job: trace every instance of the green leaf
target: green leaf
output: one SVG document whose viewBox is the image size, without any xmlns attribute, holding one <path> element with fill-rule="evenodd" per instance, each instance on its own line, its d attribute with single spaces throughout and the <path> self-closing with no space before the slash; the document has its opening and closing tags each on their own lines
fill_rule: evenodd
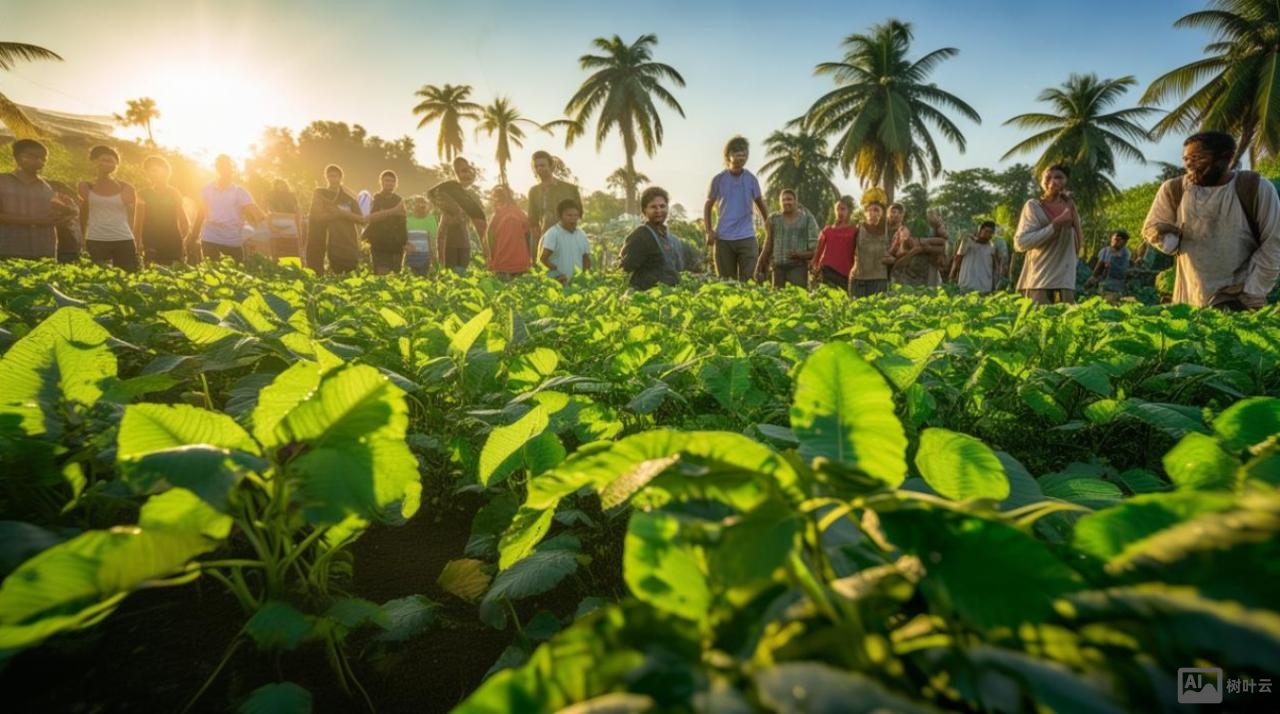
<svg viewBox="0 0 1280 714">
<path fill-rule="evenodd" d="M 265 685 L 253 691 L 248 698 L 237 710 L 238 714 L 312 714 L 312 696 L 309 691 L 292 682 L 280 682 Z"/>
<path fill-rule="evenodd" d="M 474 316 L 453 335 L 449 344 L 449 354 L 457 361 L 464 361 L 469 350 L 493 318 L 493 312 L 492 308 L 486 308 Z"/>
<path fill-rule="evenodd" d="M 650 414 L 657 410 L 666 400 L 668 396 L 672 394 L 670 387 L 664 381 L 656 381 L 640 392 L 628 402 L 627 409 L 637 414 Z"/>
<path fill-rule="evenodd" d="M 62 539 L 57 534 L 33 524 L 15 521 L 0 521 L 0 579 L 6 576 L 23 562 L 38 553 L 59 543 Z"/>
<path fill-rule="evenodd" d="M 846 343 L 830 343 L 818 349 L 805 361 L 796 380 L 796 392 L 791 411 L 792 429 L 800 443 L 800 455 L 807 459 L 823 457 L 859 470 L 891 487 L 898 487 L 906 478 L 905 450 L 907 442 L 902 426 L 895 415 L 892 391 L 877 370 L 868 364 Z"/>
<path fill-rule="evenodd" d="M 348 630 L 352 630 L 367 623 L 376 625 L 384 628 L 390 624 L 390 619 L 382 607 L 366 599 L 353 597 L 347 597 L 336 600 L 325 613 L 325 618 L 332 620 Z"/>
<path fill-rule="evenodd" d="M 0 650 L 17 649 L 33 645 L 58 632 L 91 626 L 107 616 L 127 594 L 149 582 L 178 574 L 193 557 L 213 549 L 217 543 L 197 533 L 184 530 L 146 529 L 122 526 L 106 530 L 89 531 L 41 552 L 23 563 L 0 586 Z"/>
<path fill-rule="evenodd" d="M 717 579 L 731 587 L 751 585 L 769 579 L 783 566 L 795 547 L 803 524 L 797 514 L 780 501 L 772 500 L 766 502 L 723 530 L 716 548 L 710 554 L 711 565 L 710 570 Z"/>
<path fill-rule="evenodd" d="M 516 357 L 507 367 L 508 385 L 512 390 L 531 389 L 538 386 L 553 375 L 559 365 L 560 357 L 556 351 L 545 347 L 538 347 L 528 353 Z"/>
<path fill-rule="evenodd" d="M 1065 500 L 1092 508 L 1106 507 L 1122 499 L 1124 494 L 1116 485 L 1098 478 L 1089 477 L 1073 478 L 1068 474 L 1061 474 L 1056 477 L 1051 476 L 1041 477 L 1039 484 L 1047 497 Z"/>
<path fill-rule="evenodd" d="M 216 510 L 194 493 L 184 488 L 173 488 L 161 494 L 150 497 L 141 509 L 137 525 L 145 529 L 169 529 L 195 532 L 215 540 L 225 540 L 229 534 L 234 521 L 231 517 Z"/>
<path fill-rule="evenodd" d="M 1256 397 L 1238 402 L 1222 413 L 1213 423 L 1214 432 L 1222 442 L 1225 449 L 1231 452 L 1239 452 L 1266 441 L 1271 438 L 1280 436 L 1280 399 L 1268 397 Z"/>
<path fill-rule="evenodd" d="M 549 549 L 537 551 L 497 575 L 480 605 L 480 617 L 484 622 L 500 629 L 505 628 L 506 616 L 503 600 L 515 601 L 549 592 L 578 568 L 577 553 L 570 550 Z"/>
<path fill-rule="evenodd" d="M 1205 494 L 1193 492 L 1182 492 L 1136 496 L 1122 503 L 1085 516 L 1076 522 L 1072 542 L 1076 549 L 1104 561 L 1118 555 L 1126 548 L 1164 529 L 1185 521 L 1201 513 L 1229 508 L 1235 500 L 1224 494 Z"/>
<path fill-rule="evenodd" d="M 60 439 L 63 429 L 62 403 L 69 402 L 91 407 L 102 397 L 104 382 L 116 375 L 116 360 L 107 344 L 112 337 L 84 309 L 63 306 L 14 344 L 0 359 L 0 414 L 20 415 L 22 431 L 30 435 L 45 435 L 52 440 Z"/>
<path fill-rule="evenodd" d="M 528 442 L 546 430 L 549 424 L 549 413 L 543 405 L 537 405 L 510 425 L 495 427 L 489 434 L 481 451 L 477 475 L 480 484 L 487 487 L 500 482 L 520 467 L 524 448 Z"/>
<path fill-rule="evenodd" d="M 270 601 L 263 605 L 245 624 L 244 630 L 253 640 L 259 649 L 266 651 L 281 650 L 293 650 L 312 634 L 313 626 L 312 619 L 287 603 L 276 601 Z"/>
<path fill-rule="evenodd" d="M 979 440 L 970 436 L 938 428 L 927 428 L 920 434 L 920 445 L 915 458 L 916 465 L 924 479 L 935 491 L 952 500 L 980 498 L 1002 501 L 1010 495 L 1010 484 L 1002 464 L 993 451 Z"/>
<path fill-rule="evenodd" d="M 1023 401 L 1034 413 L 1055 425 L 1065 422 L 1068 416 L 1066 412 L 1053 397 L 1039 388 L 1027 384 L 1019 388 L 1019 393 Z"/>
<path fill-rule="evenodd" d="M 287 443 L 288 436 L 280 432 L 279 428 L 285 417 L 303 401 L 312 396 L 318 388 L 325 370 L 318 363 L 307 361 L 298 361 L 277 376 L 271 384 L 260 391 L 252 416 L 253 432 L 256 439 L 266 447 L 273 447 Z"/>
<path fill-rule="evenodd" d="M 881 712 L 902 712 L 910 714 L 933 712 L 932 708 L 917 704 L 902 696 L 886 689 L 874 679 L 860 673 L 842 670 L 818 662 L 786 662 L 755 673 L 756 691 L 767 710 L 779 714 L 873 714 Z"/>
<path fill-rule="evenodd" d="M 260 454 L 258 444 L 229 416 L 187 405 L 138 404 L 127 406 L 121 421 L 117 444 L 117 458 L 126 461 L 135 460 L 150 453 L 176 447 L 201 444 L 253 454 Z"/>
<path fill-rule="evenodd" d="M 1234 487 L 1240 463 L 1236 458 L 1222 450 L 1217 440 L 1209 436 L 1194 432 L 1188 434 L 1163 456 L 1163 464 L 1170 479 L 1177 488 L 1201 491 L 1208 490 L 1230 489 Z"/>
<path fill-rule="evenodd" d="M 435 612 L 439 605 L 421 595 L 412 595 L 383 603 L 382 608 L 386 616 L 383 626 L 386 631 L 377 637 L 381 641 L 402 642 L 416 637 L 425 631 L 435 620 Z"/>
<path fill-rule="evenodd" d="M 709 394 L 727 411 L 732 414 L 741 414 L 747 409 L 760 406 L 768 397 L 752 384 L 750 359 L 744 358 L 714 357 L 700 369 L 698 377 L 702 388 Z"/>
<path fill-rule="evenodd" d="M 1045 500 L 1045 496 L 1037 480 L 1030 473 L 1020 461 L 1005 452 L 999 451 L 994 453 L 1001 464 L 1005 475 L 1010 485 L 1010 494 L 1000 505 L 1001 510 L 1010 510 Z"/>
<path fill-rule="evenodd" d="M 1109 376 L 1106 369 L 1102 365 L 1093 364 L 1084 366 L 1063 367 L 1055 370 L 1058 374 L 1065 376 L 1087 390 L 1103 397 L 1109 397 L 1112 391 Z"/>
<path fill-rule="evenodd" d="M 213 344 L 230 337 L 244 336 L 244 333 L 216 323 L 202 321 L 187 310 L 169 310 L 160 312 L 159 316 L 179 331 L 189 340 L 195 344 L 205 346 Z"/>
<path fill-rule="evenodd" d="M 902 347 L 875 360 L 874 364 L 897 390 L 904 391 L 916 382 L 927 366 L 933 355 L 945 337 L 945 330 L 932 330 L 915 338 Z"/>
<path fill-rule="evenodd" d="M 1123 402 L 1123 413 L 1127 416 L 1141 421 L 1174 438 L 1180 438 L 1189 433 L 1206 431 L 1198 409 L 1181 405 L 1147 402 L 1136 399 L 1128 399 Z"/>
<path fill-rule="evenodd" d="M 679 535 L 681 528 L 680 520 L 672 514 L 656 511 L 634 513 L 629 523 L 624 548 L 624 579 L 636 598 L 660 610 L 694 622 L 700 622 L 709 615 L 711 595 L 707 579 L 695 547 L 680 540 Z"/>
<path fill-rule="evenodd" d="M 480 599 L 490 584 L 492 576 L 485 572 L 486 565 L 483 561 L 472 559 L 460 559 L 447 562 L 436 582 L 445 591 L 469 602 L 474 602 Z"/>
<path fill-rule="evenodd" d="M 1126 710 L 1113 702 L 1107 690 L 1105 680 L 1098 676 L 1081 676 L 1065 666 L 1048 660 L 1036 658 L 1017 651 L 1000 649 L 986 645 L 966 647 L 966 656 L 981 670 L 994 669 L 1008 674 L 1028 690 L 1024 700 L 1038 702 L 1049 711 L 1064 712 L 1087 712 L 1099 714 L 1123 714 Z"/>
<path fill-rule="evenodd" d="M 548 531 L 555 515 L 555 505 L 541 509 L 523 507 L 518 510 L 509 527 L 499 541 L 499 567 L 503 570 L 508 569 L 530 554 Z"/>
</svg>

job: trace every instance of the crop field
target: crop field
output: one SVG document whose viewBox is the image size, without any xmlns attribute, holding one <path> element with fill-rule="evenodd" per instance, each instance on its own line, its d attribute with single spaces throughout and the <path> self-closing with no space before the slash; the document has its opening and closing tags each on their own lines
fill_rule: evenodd
<svg viewBox="0 0 1280 714">
<path fill-rule="evenodd" d="M 865 300 L 688 278 L 677 288 L 628 294 L 617 275 L 590 274 L 566 290 L 546 277 L 502 282 L 488 275 L 317 278 L 297 268 L 253 262 L 126 274 L 89 265 L 0 263 L 0 672 L 7 711 L 130 712 L 574 712 L 1121 711 L 1175 709 L 1179 667 L 1221 667 L 1229 678 L 1258 682 L 1280 674 L 1280 320 L 1276 307 L 1240 314 L 1136 303 L 1035 307 L 1020 298 L 903 291 Z"/>
</svg>

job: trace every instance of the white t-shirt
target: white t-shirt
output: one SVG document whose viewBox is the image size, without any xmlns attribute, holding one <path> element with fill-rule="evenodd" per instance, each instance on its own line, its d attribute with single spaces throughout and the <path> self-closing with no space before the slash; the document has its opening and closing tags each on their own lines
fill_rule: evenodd
<svg viewBox="0 0 1280 714">
<path fill-rule="evenodd" d="M 579 229 L 569 232 L 557 222 L 545 232 L 542 238 L 538 253 L 540 257 L 543 250 L 551 250 L 550 262 L 557 267 L 548 273 L 552 277 L 565 276 L 571 280 L 577 272 L 583 269 L 583 258 L 590 254 L 589 242 L 585 233 Z"/>
<path fill-rule="evenodd" d="M 960 267 L 957 283 L 960 288 L 985 293 L 993 291 L 996 278 L 994 264 L 998 252 L 994 244 L 990 242 L 984 243 L 973 240 L 966 240 L 961 243 L 958 254 L 963 257 Z"/>
<path fill-rule="evenodd" d="M 205 186 L 201 192 L 201 198 L 209 208 L 200 235 L 201 242 L 237 247 L 244 243 L 243 228 L 245 224 L 243 209 L 253 203 L 249 194 L 243 187 L 233 184 L 223 189 L 214 182 Z"/>
</svg>

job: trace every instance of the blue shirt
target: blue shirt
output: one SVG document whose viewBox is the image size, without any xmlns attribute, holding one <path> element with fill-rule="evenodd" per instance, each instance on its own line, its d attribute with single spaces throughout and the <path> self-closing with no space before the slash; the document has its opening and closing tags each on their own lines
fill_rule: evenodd
<svg viewBox="0 0 1280 714">
<path fill-rule="evenodd" d="M 757 179 L 751 172 L 744 170 L 735 176 L 727 169 L 713 177 L 707 198 L 715 202 L 718 216 L 716 231 L 719 239 L 730 241 L 756 237 L 752 218 L 754 202 L 763 196 Z"/>
<path fill-rule="evenodd" d="M 1114 251 L 1108 246 L 1102 248 L 1098 255 L 1098 260 L 1107 266 L 1102 283 L 1105 289 L 1114 292 L 1120 292 L 1124 290 L 1126 277 L 1130 262 L 1130 251 L 1126 248 L 1122 248 L 1118 251 Z"/>
</svg>

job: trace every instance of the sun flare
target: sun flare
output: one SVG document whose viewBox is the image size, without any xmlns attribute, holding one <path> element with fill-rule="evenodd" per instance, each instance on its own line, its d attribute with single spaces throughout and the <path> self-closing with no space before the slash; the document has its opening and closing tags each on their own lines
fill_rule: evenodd
<svg viewBox="0 0 1280 714">
<path fill-rule="evenodd" d="M 156 126 L 156 141 L 193 155 L 210 165 L 217 154 L 228 154 L 239 163 L 249 155 L 251 145 L 258 141 L 264 127 L 271 124 L 274 110 L 287 102 L 286 96 L 272 89 L 252 73 L 232 64 L 216 66 L 208 62 L 168 68 L 159 72 L 155 97 L 164 114 Z"/>
</svg>

